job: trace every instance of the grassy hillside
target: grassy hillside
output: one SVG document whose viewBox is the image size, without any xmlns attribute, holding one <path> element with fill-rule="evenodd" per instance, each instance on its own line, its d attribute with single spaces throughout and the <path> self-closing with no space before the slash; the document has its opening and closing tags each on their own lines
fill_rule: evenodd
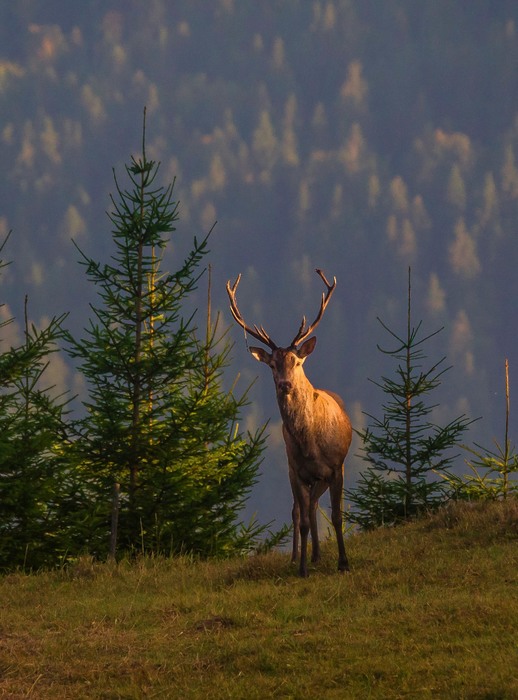
<svg viewBox="0 0 518 700">
<path fill-rule="evenodd" d="M 307 580 L 299 580 L 284 553 L 229 562 L 193 562 L 186 559 L 162 560 L 143 559 L 135 564 L 97 565 L 85 559 L 69 570 L 35 575 L 13 574 L 0 579 L 0 697 L 10 698 L 246 698 L 517 698 L 518 694 L 516 629 L 518 621 L 518 503 L 485 506 L 459 506 L 412 525 L 350 537 L 348 544 L 353 571 L 347 576 L 335 574 L 335 547 L 332 541 L 324 547 L 324 559 Z"/>
</svg>

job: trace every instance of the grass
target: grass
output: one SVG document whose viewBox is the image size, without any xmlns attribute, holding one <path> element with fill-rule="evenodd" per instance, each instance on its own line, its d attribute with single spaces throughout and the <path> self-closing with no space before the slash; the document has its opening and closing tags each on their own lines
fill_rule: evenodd
<svg viewBox="0 0 518 700">
<path fill-rule="evenodd" d="M 29 575 L 18 573 L 0 578 L 0 697 L 14 699 L 215 698 L 462 698 L 492 700 L 518 697 L 517 661 L 518 591 L 518 503 L 480 505 L 460 505 L 413 524 L 349 537 L 348 553 L 354 571 L 347 575 L 336 574 L 335 542 L 325 543 L 323 560 L 305 581 L 297 577 L 287 555 L 278 553 L 225 562 L 197 562 L 184 558 L 167 560 L 144 558 L 135 563 L 97 564 L 86 558 L 67 570 Z"/>
</svg>

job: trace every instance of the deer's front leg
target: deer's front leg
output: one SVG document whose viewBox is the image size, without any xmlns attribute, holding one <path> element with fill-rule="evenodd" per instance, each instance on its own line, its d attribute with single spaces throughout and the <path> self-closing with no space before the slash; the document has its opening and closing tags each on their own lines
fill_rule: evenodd
<svg viewBox="0 0 518 700">
<path fill-rule="evenodd" d="M 295 495 L 298 506 L 300 521 L 299 529 L 300 533 L 300 556 L 299 575 L 302 577 L 308 577 L 307 564 L 307 549 L 308 537 L 310 529 L 310 488 L 298 480 L 295 487 Z"/>
<path fill-rule="evenodd" d="M 298 557 L 300 521 L 300 509 L 297 494 L 297 478 L 295 473 L 290 464 L 289 467 L 289 477 L 293 498 L 292 519 L 293 529 L 292 552 L 291 562 L 296 562 Z"/>
<path fill-rule="evenodd" d="M 300 510 L 299 505 L 295 497 L 294 499 L 292 511 L 293 534 L 292 549 L 292 554 L 291 561 L 296 562 L 298 557 L 299 541 L 300 519 Z"/>
</svg>

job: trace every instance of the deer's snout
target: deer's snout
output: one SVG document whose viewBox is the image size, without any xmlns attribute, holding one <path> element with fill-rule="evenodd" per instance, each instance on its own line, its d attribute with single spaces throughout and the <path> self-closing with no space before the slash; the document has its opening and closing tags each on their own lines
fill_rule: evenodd
<svg viewBox="0 0 518 700">
<path fill-rule="evenodd" d="M 291 382 L 287 380 L 280 380 L 278 383 L 278 388 L 281 393 L 285 394 L 289 394 L 292 390 L 293 386 Z"/>
</svg>

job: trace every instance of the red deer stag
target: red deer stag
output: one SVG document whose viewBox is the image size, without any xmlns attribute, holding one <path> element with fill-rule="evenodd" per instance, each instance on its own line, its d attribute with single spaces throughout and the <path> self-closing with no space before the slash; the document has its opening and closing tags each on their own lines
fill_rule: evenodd
<svg viewBox="0 0 518 700">
<path fill-rule="evenodd" d="M 349 569 L 342 530 L 343 463 L 351 442 L 352 430 L 350 421 L 341 398 L 333 392 L 314 388 L 304 373 L 303 364 L 307 356 L 313 352 L 317 337 L 308 338 L 315 330 L 323 315 L 336 285 L 336 277 L 330 285 L 322 271 L 316 269 L 327 288 L 327 294 L 323 293 L 319 312 L 314 322 L 307 327 L 305 316 L 297 333 L 290 345 L 285 348 L 278 347 L 262 326 L 247 326 L 236 303 L 236 291 L 242 275 L 238 276 L 232 287 L 229 280 L 226 287 L 230 302 L 230 310 L 236 322 L 250 335 L 270 348 L 271 353 L 260 347 L 249 347 L 254 358 L 268 365 L 272 370 L 283 427 L 283 432 L 289 467 L 289 476 L 294 499 L 292 515 L 293 521 L 293 540 L 292 561 L 296 561 L 298 554 L 298 536 L 300 531 L 301 548 L 299 574 L 307 577 L 307 539 L 310 531 L 312 542 L 312 561 L 317 562 L 320 557 L 317 522 L 317 510 L 319 497 L 329 488 L 332 508 L 332 521 L 336 534 L 338 549 L 338 571 L 345 571 Z"/>
</svg>

